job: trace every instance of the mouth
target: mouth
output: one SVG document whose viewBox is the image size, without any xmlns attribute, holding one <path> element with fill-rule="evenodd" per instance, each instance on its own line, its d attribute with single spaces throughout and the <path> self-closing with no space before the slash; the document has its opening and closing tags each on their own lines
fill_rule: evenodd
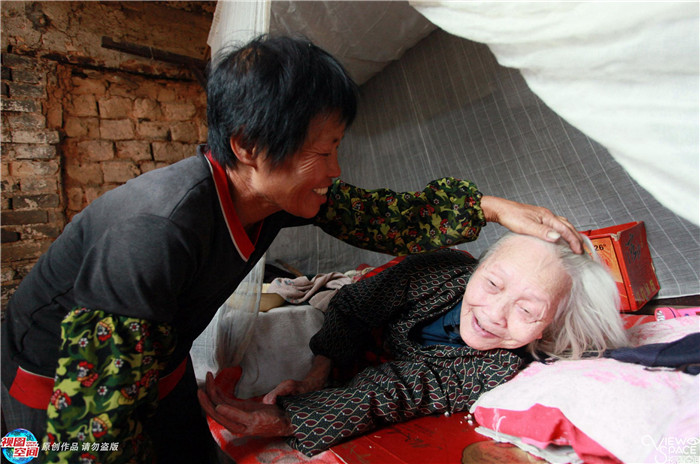
<svg viewBox="0 0 700 464">
<path fill-rule="evenodd" d="M 481 336 L 487 338 L 500 338 L 495 334 L 483 328 L 476 317 L 477 316 L 473 316 L 472 321 L 472 326 L 477 333 Z"/>
<path fill-rule="evenodd" d="M 322 196 L 326 196 L 328 189 L 329 188 L 326 187 L 322 188 L 318 188 L 312 189 L 315 193 Z"/>
</svg>

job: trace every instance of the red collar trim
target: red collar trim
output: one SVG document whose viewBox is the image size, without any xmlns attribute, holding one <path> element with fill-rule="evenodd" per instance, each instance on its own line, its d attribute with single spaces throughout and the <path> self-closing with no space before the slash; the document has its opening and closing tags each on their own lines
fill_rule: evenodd
<svg viewBox="0 0 700 464">
<path fill-rule="evenodd" d="M 243 260 L 247 262 L 255 249 L 255 243 L 257 243 L 262 227 L 262 221 L 258 224 L 257 229 L 254 234 L 254 241 L 252 242 L 242 226 L 234 208 L 229 188 L 228 179 L 224 168 L 212 157 L 211 152 L 207 152 L 205 155 L 209 165 L 215 185 L 217 194 L 222 212 L 233 243 Z"/>
</svg>

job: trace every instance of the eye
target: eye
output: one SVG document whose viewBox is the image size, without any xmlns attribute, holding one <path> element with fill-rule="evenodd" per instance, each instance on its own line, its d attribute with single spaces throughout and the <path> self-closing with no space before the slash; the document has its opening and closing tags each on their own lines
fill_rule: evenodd
<svg viewBox="0 0 700 464">
<path fill-rule="evenodd" d="M 484 282 L 485 290 L 486 291 L 490 293 L 496 293 L 500 291 L 500 287 L 499 287 L 498 283 L 487 277 L 485 277 L 483 281 Z"/>
<path fill-rule="evenodd" d="M 531 312 L 526 308 L 522 306 L 518 306 L 519 310 L 526 315 L 531 315 Z"/>
</svg>

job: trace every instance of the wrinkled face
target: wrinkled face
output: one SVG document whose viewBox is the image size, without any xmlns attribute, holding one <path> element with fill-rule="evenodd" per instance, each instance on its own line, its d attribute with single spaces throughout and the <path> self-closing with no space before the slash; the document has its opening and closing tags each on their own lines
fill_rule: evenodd
<svg viewBox="0 0 700 464">
<path fill-rule="evenodd" d="M 264 166 L 260 191 L 265 207 L 276 211 L 283 210 L 300 217 L 309 218 L 315 216 L 326 199 L 326 193 L 333 180 L 341 174 L 338 162 L 338 147 L 344 135 L 345 125 L 338 121 L 337 116 L 318 116 L 311 121 L 306 139 L 301 149 L 284 161 L 281 165 L 274 167 L 268 162 Z"/>
<path fill-rule="evenodd" d="M 513 236 L 477 268 L 468 283 L 462 303 L 460 329 L 460 334 L 465 343 L 475 349 L 484 350 L 499 348 L 513 349 L 524 346 L 538 338 L 553 319 L 559 303 L 570 289 L 571 281 L 553 252 L 536 238 Z"/>
</svg>

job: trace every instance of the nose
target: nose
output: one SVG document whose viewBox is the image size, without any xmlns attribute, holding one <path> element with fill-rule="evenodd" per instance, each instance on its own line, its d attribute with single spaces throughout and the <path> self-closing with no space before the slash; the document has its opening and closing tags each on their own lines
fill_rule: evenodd
<svg viewBox="0 0 700 464">
<path fill-rule="evenodd" d="M 492 302 L 487 312 L 487 316 L 489 321 L 492 325 L 500 327 L 506 327 L 508 318 L 512 304 L 508 301 L 503 298 L 496 301 Z"/>
<path fill-rule="evenodd" d="M 337 150 L 333 150 L 335 151 L 328 157 L 328 161 L 327 166 L 328 177 L 335 178 L 341 176 L 341 170 L 339 164 L 338 158 L 338 154 Z"/>
</svg>

